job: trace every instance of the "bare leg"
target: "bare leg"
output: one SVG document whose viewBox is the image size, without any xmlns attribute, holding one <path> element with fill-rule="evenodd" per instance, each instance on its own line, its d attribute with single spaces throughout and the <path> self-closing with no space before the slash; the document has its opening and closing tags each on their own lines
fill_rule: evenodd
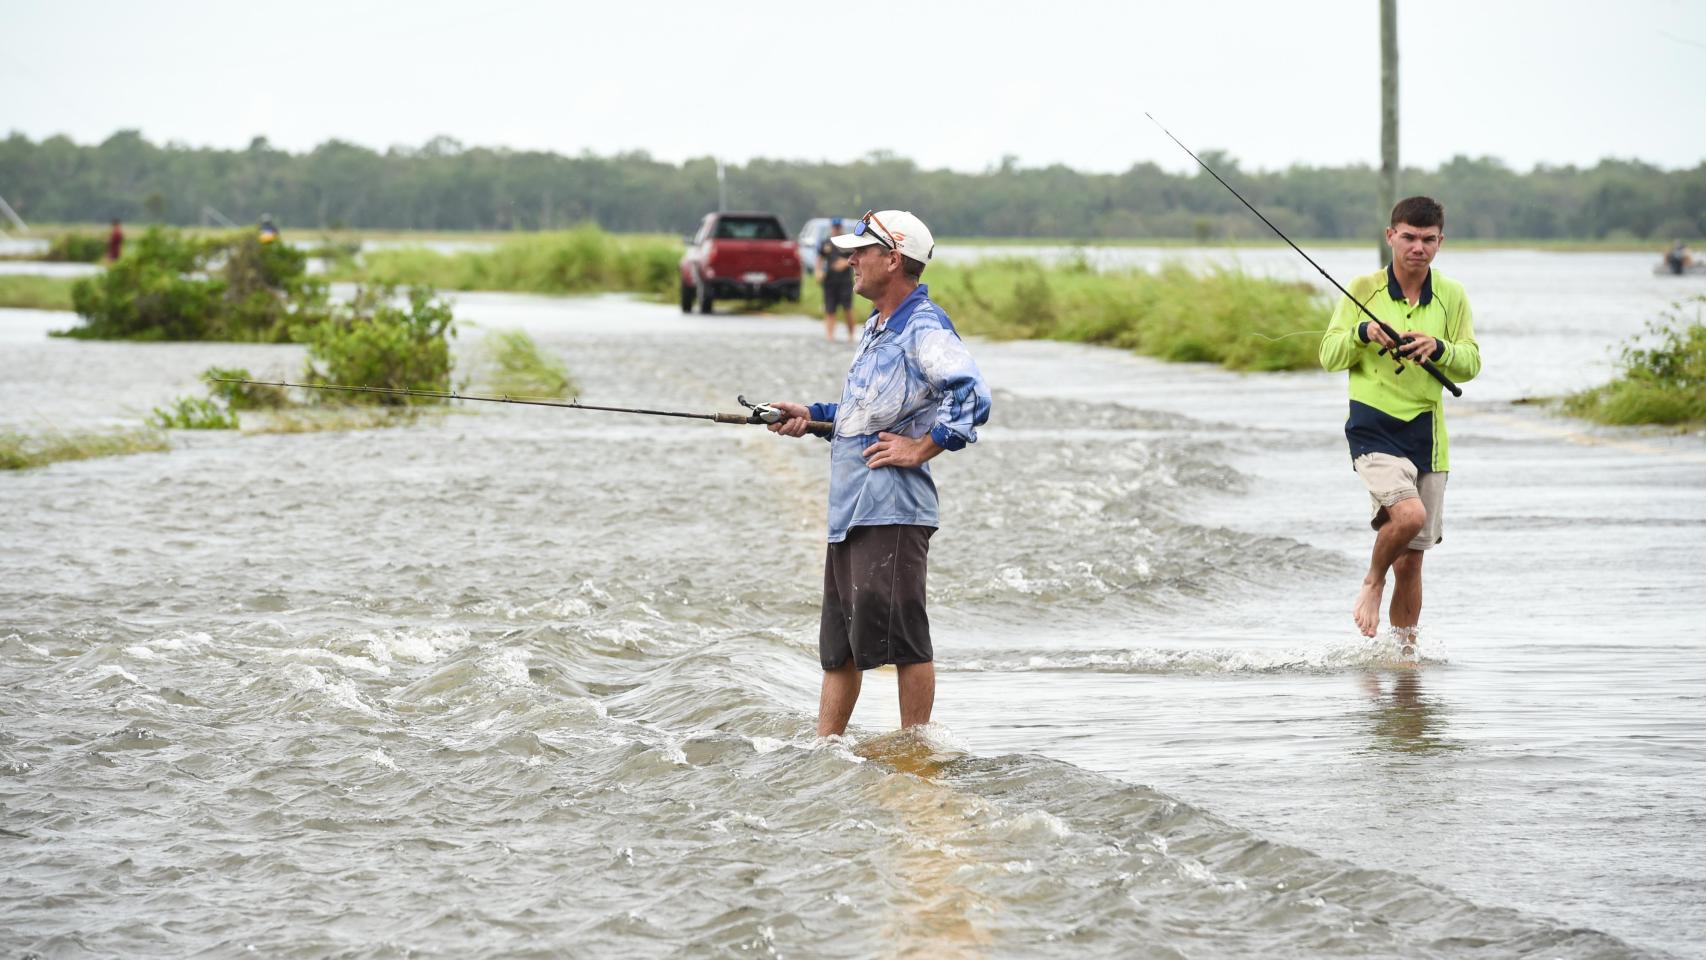
<svg viewBox="0 0 1706 960">
<path fill-rule="evenodd" d="M 898 685 L 901 719 L 902 728 L 928 723 L 932 713 L 935 690 L 935 679 L 933 662 L 897 665 Z"/>
<path fill-rule="evenodd" d="M 1386 508 L 1387 520 L 1379 529 L 1372 553 L 1370 566 L 1360 589 L 1353 613 L 1356 624 L 1365 637 L 1375 637 L 1379 623 L 1381 599 L 1385 588 L 1387 572 L 1426 522 L 1426 512 L 1420 498 L 1407 498 Z"/>
<path fill-rule="evenodd" d="M 862 673 L 850 659 L 846 664 L 833 670 L 826 670 L 823 675 L 817 731 L 819 737 L 844 734 L 857 700 L 862 682 Z"/>
<path fill-rule="evenodd" d="M 850 342 L 855 341 L 857 337 L 856 327 L 852 311 L 850 307 L 843 309 L 843 318 L 848 334 L 848 338 Z"/>
<path fill-rule="evenodd" d="M 1390 623 L 1395 628 L 1413 628 L 1417 625 L 1422 604 L 1422 566 L 1425 555 L 1423 551 L 1406 549 L 1393 563 L 1394 591 L 1389 610 Z"/>
<path fill-rule="evenodd" d="M 833 312 L 826 312 L 824 317 L 826 334 L 826 339 L 833 342 L 835 338 L 835 320 Z"/>
<path fill-rule="evenodd" d="M 1416 632 L 1422 601 L 1422 562 L 1425 556 L 1423 551 L 1407 549 L 1395 560 L 1392 568 L 1394 576 L 1394 591 L 1389 610 L 1389 620 L 1398 641 L 1400 658 L 1404 660 L 1416 660 L 1418 655 Z"/>
</svg>

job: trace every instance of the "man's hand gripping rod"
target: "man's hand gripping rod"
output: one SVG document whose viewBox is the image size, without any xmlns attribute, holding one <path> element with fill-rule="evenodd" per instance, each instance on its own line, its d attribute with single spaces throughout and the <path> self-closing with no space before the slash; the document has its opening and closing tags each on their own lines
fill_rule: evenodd
<svg viewBox="0 0 1706 960">
<path fill-rule="evenodd" d="M 1352 302 L 1396 344 L 1401 346 L 1410 342 L 1389 325 L 1373 314 L 1364 303 L 1357 300 L 1316 262 L 1193 152 L 1174 136 L 1151 115 L 1146 113 L 1147 117 L 1218 182 L 1230 192 L 1265 224 Z M 1462 390 L 1443 373 L 1429 358 L 1411 358 L 1454 396 L 1462 396 Z M 1394 350 L 1391 354 L 1397 365 L 1395 372 L 1402 372 L 1405 359 Z M 1385 354 L 1387 349 L 1382 346 L 1380 353 Z"/>
<path fill-rule="evenodd" d="M 790 419 L 783 412 L 766 404 L 752 404 L 743 395 L 737 395 L 737 402 L 751 411 L 743 420 L 724 420 L 723 417 L 736 417 L 740 415 L 718 414 L 719 422 L 738 422 L 771 424 Z M 808 420 L 808 429 L 812 431 L 825 432 L 833 430 L 833 422 Z"/>
</svg>

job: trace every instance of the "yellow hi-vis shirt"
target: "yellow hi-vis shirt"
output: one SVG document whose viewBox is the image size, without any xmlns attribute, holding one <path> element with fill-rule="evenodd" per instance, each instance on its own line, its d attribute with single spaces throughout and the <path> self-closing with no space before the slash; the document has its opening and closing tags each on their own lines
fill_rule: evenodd
<svg viewBox="0 0 1706 960">
<path fill-rule="evenodd" d="M 1473 379 L 1481 369 L 1480 351 L 1473 334 L 1470 304 L 1461 285 L 1430 269 L 1414 307 L 1407 300 L 1390 266 L 1385 269 L 1355 278 L 1346 288 L 1356 302 L 1341 297 L 1320 346 L 1319 360 L 1327 371 L 1349 370 L 1350 413 L 1345 427 L 1353 458 L 1372 451 L 1410 458 L 1421 472 L 1449 470 L 1448 438 L 1443 413 L 1443 386 L 1416 363 L 1405 362 L 1403 373 L 1394 373 L 1396 364 L 1390 354 L 1379 355 L 1380 346 L 1368 340 L 1362 325 L 1368 320 L 1356 303 L 1360 303 L 1399 333 L 1416 330 L 1434 337 L 1440 344 L 1432 361 L 1448 378 L 1460 384 Z"/>
</svg>

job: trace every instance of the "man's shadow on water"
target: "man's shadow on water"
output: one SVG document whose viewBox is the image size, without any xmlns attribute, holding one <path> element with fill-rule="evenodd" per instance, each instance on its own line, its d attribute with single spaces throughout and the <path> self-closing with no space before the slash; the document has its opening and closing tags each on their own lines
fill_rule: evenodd
<svg viewBox="0 0 1706 960">
<path fill-rule="evenodd" d="M 1450 708 L 1435 696 L 1431 697 L 1423 692 L 1422 670 L 1412 668 L 1393 671 L 1388 682 L 1380 673 L 1368 672 L 1363 677 L 1364 688 L 1370 699 L 1368 719 L 1372 750 L 1415 755 L 1462 749 L 1463 745 L 1445 735 Z"/>
</svg>

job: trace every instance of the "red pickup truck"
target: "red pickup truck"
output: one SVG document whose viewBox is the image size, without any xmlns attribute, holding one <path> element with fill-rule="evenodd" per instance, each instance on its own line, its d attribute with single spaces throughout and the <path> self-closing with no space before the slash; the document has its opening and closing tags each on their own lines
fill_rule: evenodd
<svg viewBox="0 0 1706 960">
<path fill-rule="evenodd" d="M 681 311 L 710 314 L 717 299 L 740 299 L 768 304 L 784 299 L 795 302 L 800 300 L 801 265 L 796 245 L 774 215 L 751 212 L 719 212 L 706 215 L 679 264 Z"/>
</svg>

